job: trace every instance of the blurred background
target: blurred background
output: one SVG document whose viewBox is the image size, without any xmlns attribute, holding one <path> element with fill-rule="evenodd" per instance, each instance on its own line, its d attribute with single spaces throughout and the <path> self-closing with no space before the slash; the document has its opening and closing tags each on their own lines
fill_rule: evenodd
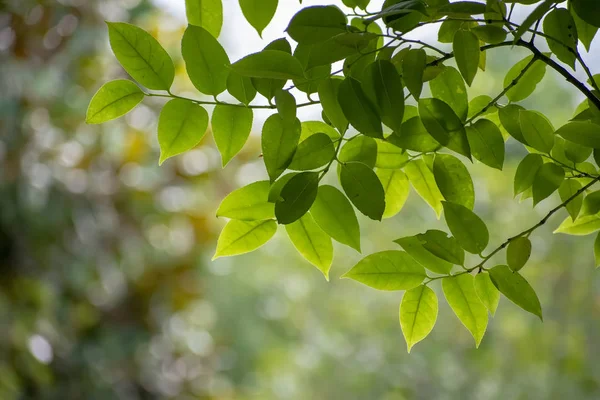
<svg viewBox="0 0 600 400">
<path fill-rule="evenodd" d="M 408 355 L 397 317 L 402 293 L 383 293 L 339 277 L 362 256 L 338 245 L 329 283 L 296 253 L 282 229 L 267 246 L 251 254 L 210 262 L 223 221 L 214 216 L 219 202 L 229 191 L 265 176 L 258 133 L 266 114 L 255 114 L 256 132 L 240 154 L 224 171 L 210 134 L 197 148 L 158 167 L 157 116 L 163 101 L 147 101 L 126 117 L 97 127 L 84 124 L 86 107 L 94 92 L 107 80 L 128 77 L 110 52 L 104 20 L 133 22 L 154 34 L 174 58 L 179 70 L 173 92 L 199 96 L 185 77 L 178 44 L 186 24 L 183 0 L 5 0 L 0 2 L 0 399 L 382 399 L 599 399 L 600 391 L 600 278 L 595 273 L 591 237 L 574 238 L 550 233 L 566 215 L 566 211 L 533 234 L 533 258 L 523 273 L 537 290 L 544 309 L 544 324 L 504 299 L 479 349 L 443 300 L 439 285 L 433 287 L 440 295 L 440 313 L 434 332 Z M 490 226 L 492 246 L 538 221 L 558 200 L 557 193 L 531 211 L 531 200 L 520 203 L 512 198 L 512 177 L 525 149 L 510 138 L 504 172 L 472 164 L 477 194 L 477 211 Z M 413 191 L 402 213 L 380 224 L 361 219 L 365 254 L 396 247 L 391 240 L 445 226 Z M 242 17 L 236 0 L 224 0 L 225 24 L 220 39 L 233 61 L 280 36 L 290 17 L 300 7 L 297 1 L 283 0 L 263 42 Z M 582 98 L 549 70 L 540 90 L 523 105 L 550 114 L 556 126 L 563 124 Z M 472 93 L 495 95 L 509 66 L 526 55 L 520 48 L 489 52 L 487 74 L 478 74 Z M 320 119 L 320 109 L 305 109 L 300 119 Z M 421 38 L 435 39 L 435 32 L 422 31 Z M 592 59 L 592 70 L 598 71 L 598 62 Z"/>
</svg>

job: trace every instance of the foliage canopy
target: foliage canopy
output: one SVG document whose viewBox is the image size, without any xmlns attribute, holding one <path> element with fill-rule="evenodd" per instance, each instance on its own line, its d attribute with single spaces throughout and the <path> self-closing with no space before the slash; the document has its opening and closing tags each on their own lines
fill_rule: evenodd
<svg viewBox="0 0 600 400">
<path fill-rule="evenodd" d="M 520 272 L 533 252 L 529 236 L 563 207 L 569 214 L 555 232 L 584 236 L 600 230 L 600 196 L 591 189 L 600 179 L 600 75 L 594 75 L 579 53 L 589 47 L 600 25 L 600 9 L 594 0 L 505 0 L 469 1 L 429 0 L 386 0 L 381 10 L 372 10 L 369 0 L 344 0 L 347 11 L 334 6 L 307 6 L 294 15 L 285 32 L 296 45 L 294 49 L 286 37 L 273 41 L 262 50 L 232 62 L 217 39 L 224 18 L 221 0 L 186 0 L 189 25 L 182 38 L 181 51 L 189 79 L 199 93 L 213 98 L 190 99 L 171 93 L 175 67 L 169 55 L 153 37 L 139 27 L 123 23 L 108 23 L 111 47 L 122 66 L 146 91 L 126 79 L 106 83 L 90 102 L 87 123 L 103 123 L 131 111 L 145 96 L 170 98 L 161 112 L 158 131 L 162 162 L 197 146 L 210 123 L 206 106 L 214 105 L 211 121 L 215 141 L 225 166 L 243 147 L 251 131 L 254 109 L 274 110 L 262 127 L 262 155 L 269 180 L 256 182 L 233 192 L 223 200 L 217 215 L 230 218 L 219 239 L 215 258 L 251 252 L 268 242 L 282 223 L 295 248 L 328 279 L 333 256 L 333 240 L 361 252 L 358 212 L 376 221 L 395 216 L 402 208 L 412 186 L 439 217 L 443 215 L 450 233 L 434 230 L 394 240 L 402 249 L 369 254 L 343 276 L 379 290 L 406 290 L 400 306 L 400 323 L 409 350 L 432 331 L 438 314 L 438 299 L 430 284 L 440 279 L 447 303 L 480 345 L 490 315 L 494 315 L 501 295 L 542 320 L 542 307 L 534 290 Z M 519 164 L 514 180 L 515 195 L 533 199 L 534 207 L 557 191 L 562 201 L 537 224 L 489 250 L 489 233 L 484 221 L 475 213 L 475 190 L 467 165 L 476 160 L 494 169 L 503 170 L 506 141 L 515 139 L 530 152 Z M 518 104 L 533 94 L 549 69 L 557 72 L 585 97 L 569 122 L 555 129 L 545 115 Z M 484 93 L 469 100 L 467 89 L 485 69 L 487 51 L 516 45 L 532 53 L 506 71 L 503 90 L 492 97 Z M 239 0 L 244 16 L 260 35 L 275 14 L 278 1 Z M 438 42 L 452 44 L 452 52 L 443 51 L 438 45 L 416 39 L 410 34 L 427 25 L 438 26 Z M 323 121 L 299 121 L 297 108 L 321 106 Z M 513 12 L 517 4 L 532 5 L 523 23 L 514 23 Z M 491 258 L 506 250 L 506 265 L 488 265 Z M 323 181 L 334 165 L 339 185 L 333 186 Z M 589 78 L 582 82 L 573 75 L 574 68 L 581 68 Z M 600 234 L 595 244 L 596 260 L 600 259 Z M 467 252 L 480 258 L 473 266 Z M 540 50 L 540 42 L 546 42 L 550 52 Z M 223 102 L 224 92 L 237 101 Z M 427 84 L 432 97 L 422 97 Z"/>
</svg>

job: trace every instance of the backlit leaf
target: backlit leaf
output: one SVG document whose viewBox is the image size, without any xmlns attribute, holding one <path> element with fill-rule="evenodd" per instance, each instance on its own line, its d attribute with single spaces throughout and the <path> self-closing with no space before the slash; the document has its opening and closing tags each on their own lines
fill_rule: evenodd
<svg viewBox="0 0 600 400">
<path fill-rule="evenodd" d="M 184 34 L 182 40 L 182 55 L 186 65 L 187 74 L 195 87 L 202 93 L 209 95 L 218 95 L 226 89 L 230 61 L 225 51 L 219 42 L 205 29 L 199 26 L 189 25 Z"/>
<path fill-rule="evenodd" d="M 410 184 L 405 173 L 397 169 L 378 169 L 376 173 L 383 187 L 385 195 L 385 209 L 383 214 L 383 218 L 389 218 L 397 214 L 403 207 L 408 197 L 410 188 Z"/>
<path fill-rule="evenodd" d="M 285 226 L 288 235 L 294 246 L 302 256 L 321 271 L 327 280 L 329 280 L 329 271 L 332 263 L 333 255 L 333 247 L 331 238 L 317 225 L 310 213 L 306 213 L 303 217 L 296 221 Z"/>
<path fill-rule="evenodd" d="M 162 164 L 165 160 L 169 158 L 187 151 L 198 145 L 207 130 L 209 118 L 207 111 L 199 105 L 191 101 L 180 99 L 173 99 L 164 106 L 160 114 L 158 125 L 158 139 L 160 147 L 160 157 L 159 164 Z"/>
<path fill-rule="evenodd" d="M 277 9 L 278 4 L 278 0 L 238 0 L 243 14 L 246 19 L 256 30 L 258 34 L 262 37 L 262 31 L 266 28 L 273 18 Z"/>
<path fill-rule="evenodd" d="M 360 252 L 361 248 L 360 243 L 360 231 L 358 221 L 356 217 L 354 209 L 349 201 L 339 190 L 332 186 L 328 185 L 323 185 L 319 187 L 317 197 L 310 211 L 317 224 L 329 235 L 335 240 L 343 244 L 350 246 Z"/>
<path fill-rule="evenodd" d="M 267 181 L 257 181 L 241 188 L 235 190 L 225 197 L 221 203 L 216 213 L 217 217 L 224 217 L 233 219 L 250 221 L 270 219 L 274 219 L 274 204 L 267 201 L 270 188 L 270 183 Z"/>
<path fill-rule="evenodd" d="M 391 250 L 372 254 L 364 258 L 355 265 L 352 269 L 342 276 L 342 278 L 349 278 L 376 289 L 388 291 L 403 290 L 408 290 L 419 286 L 425 277 L 425 269 L 419 264 L 409 255 L 402 251 Z"/>
<path fill-rule="evenodd" d="M 127 80 L 116 80 L 104 84 L 96 93 L 90 102 L 87 110 L 86 123 L 91 124 L 98 124 L 118 118 L 126 114 L 138 105 L 144 99 L 144 94 L 136 84 Z"/>
<path fill-rule="evenodd" d="M 439 218 L 443 209 L 441 201 L 444 199 L 435 181 L 435 178 L 432 171 L 427 166 L 423 160 L 418 159 L 410 162 L 405 166 L 404 170 L 411 184 L 417 192 L 432 208 L 435 212 L 437 217 Z"/>
<path fill-rule="evenodd" d="M 154 37 L 139 27 L 130 24 L 118 22 L 107 22 L 110 42 L 111 47 L 116 57 L 128 74 L 141 84 L 149 89 L 158 90 L 168 90 L 172 85 L 174 78 L 174 65 L 169 55 Z"/>
<path fill-rule="evenodd" d="M 497 309 L 500 297 L 500 293 L 491 280 L 489 273 L 485 272 L 481 272 L 475 276 L 474 281 L 474 285 L 476 293 L 481 301 L 491 314 L 494 316 Z"/>
<path fill-rule="evenodd" d="M 253 115 L 252 109 L 248 108 L 226 105 L 217 105 L 214 110 L 211 121 L 213 136 L 222 158 L 222 165 L 225 166 L 242 148 L 246 142 L 252 129 Z"/>
<path fill-rule="evenodd" d="M 444 294 L 448 303 L 458 318 L 469 331 L 475 339 L 476 347 L 478 347 L 485 333 L 488 322 L 488 311 L 480 299 L 475 290 L 474 281 L 474 277 L 468 273 L 456 276 L 442 279 L 442 286 Z"/>
<path fill-rule="evenodd" d="M 427 286 L 421 285 L 421 286 L 408 290 L 404 295 L 401 302 L 399 314 L 401 328 L 407 344 L 407 349 L 409 353 L 412 347 L 417 343 L 424 339 L 432 330 L 437 319 L 438 309 L 438 301 L 435 292 Z"/>
<path fill-rule="evenodd" d="M 274 220 L 250 221 L 230 220 L 223 229 L 218 239 L 216 251 L 213 260 L 221 257 L 238 255 L 253 251 L 262 246 L 272 238 L 277 229 L 277 225 Z"/>
</svg>

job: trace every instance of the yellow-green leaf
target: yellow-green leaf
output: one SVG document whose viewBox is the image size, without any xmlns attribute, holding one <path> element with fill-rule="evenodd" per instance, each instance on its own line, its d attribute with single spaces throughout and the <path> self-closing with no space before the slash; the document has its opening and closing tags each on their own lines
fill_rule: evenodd
<svg viewBox="0 0 600 400">
<path fill-rule="evenodd" d="M 432 330 L 437 319 L 438 309 L 438 301 L 435 292 L 427 286 L 422 285 L 409 290 L 404 295 L 400 307 L 399 316 L 401 328 L 407 344 L 407 349 L 409 353 L 414 345 L 424 339 Z"/>
<path fill-rule="evenodd" d="M 230 220 L 223 229 L 218 239 L 216 251 L 213 260 L 221 257 L 238 255 L 253 251 L 267 243 L 273 236 L 277 229 L 277 225 L 274 220 L 250 221 Z"/>
</svg>

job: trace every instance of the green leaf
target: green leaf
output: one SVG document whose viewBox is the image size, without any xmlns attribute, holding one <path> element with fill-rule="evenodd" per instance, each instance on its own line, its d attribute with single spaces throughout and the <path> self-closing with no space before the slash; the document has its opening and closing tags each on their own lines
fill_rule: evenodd
<svg viewBox="0 0 600 400">
<path fill-rule="evenodd" d="M 449 105 L 438 99 L 434 98 L 428 99 L 419 99 L 419 113 L 423 124 L 429 133 L 442 145 L 456 152 L 469 158 L 471 157 L 470 149 L 465 130 L 462 122 Z"/>
<path fill-rule="evenodd" d="M 564 180 L 559 188 L 559 194 L 562 202 L 566 201 L 576 194 L 582 187 L 581 183 L 573 179 Z M 580 194 L 569 202 L 565 207 L 573 220 L 575 220 L 579 214 L 583 203 L 583 198 L 582 194 Z"/>
<path fill-rule="evenodd" d="M 280 194 L 281 200 L 275 203 L 275 214 L 277 219 L 280 224 L 289 224 L 298 220 L 309 211 L 316 198 L 318 189 L 319 178 L 319 174 L 315 172 L 304 172 L 296 175 L 289 180 L 283 187 Z"/>
<path fill-rule="evenodd" d="M 388 169 L 378 169 L 376 173 L 383 187 L 385 195 L 385 208 L 382 218 L 389 218 L 398 214 L 403 207 L 409 195 L 410 185 L 406 174 L 400 170 Z"/>
<path fill-rule="evenodd" d="M 230 220 L 223 229 L 218 239 L 216 251 L 213 260 L 221 257 L 238 255 L 251 252 L 262 246 L 272 238 L 277 229 L 277 225 L 274 220 L 254 221 L 250 221 Z"/>
<path fill-rule="evenodd" d="M 271 185 L 268 196 L 268 201 L 272 203 L 284 200 L 281 196 L 281 191 L 285 185 L 289 182 L 289 180 L 298 174 L 298 172 L 292 172 L 286 174 L 282 176 L 274 182 Z"/>
<path fill-rule="evenodd" d="M 318 133 L 323 133 L 330 137 L 332 141 L 338 141 L 340 138 L 340 134 L 331 126 L 321 121 L 303 121 L 301 124 L 301 133 L 300 140 L 303 141 L 309 137 Z"/>
<path fill-rule="evenodd" d="M 550 9 L 554 4 L 556 0 L 543 0 L 545 1 L 538 6 L 529 14 L 518 28 L 514 34 L 514 39 L 515 43 L 519 38 L 537 21 L 543 18 L 543 17 Z"/>
<path fill-rule="evenodd" d="M 289 165 L 297 148 L 301 131 L 301 122 L 297 119 L 284 121 L 279 114 L 273 114 L 265 122 L 262 132 L 262 143 L 263 158 L 271 181 L 273 181 L 282 174 Z"/>
<path fill-rule="evenodd" d="M 535 90 L 538 83 L 540 83 L 544 76 L 546 71 L 546 64 L 538 60 L 526 71 L 518 82 L 507 91 L 506 96 L 511 102 L 515 102 L 523 100 L 530 96 Z M 534 56 L 532 55 L 520 61 L 509 70 L 504 80 L 504 87 L 507 87 L 512 84 L 530 62 Z"/>
<path fill-rule="evenodd" d="M 595 27 L 600 27 L 600 10 L 596 1 L 594 0 L 571 0 L 570 3 L 577 15 L 583 20 L 589 24 Z"/>
<path fill-rule="evenodd" d="M 485 333 L 488 322 L 488 313 L 487 309 L 481 301 L 475 290 L 474 281 L 474 277 L 468 273 L 456 276 L 442 279 L 442 286 L 444 294 L 448 303 L 456 315 L 463 324 L 470 332 L 475 339 L 476 347 L 478 347 Z"/>
<path fill-rule="evenodd" d="M 319 86 L 318 93 L 324 113 L 334 126 L 343 134 L 348 129 L 348 122 L 338 101 L 338 93 L 339 87 L 342 82 L 342 79 L 334 78 L 330 78 L 323 81 Z"/>
<path fill-rule="evenodd" d="M 330 162 L 335 157 L 335 149 L 332 141 L 330 137 L 324 133 L 316 133 L 300 143 L 288 168 L 294 170 L 304 171 L 318 168 Z"/>
<path fill-rule="evenodd" d="M 217 217 L 224 217 L 239 220 L 251 221 L 273 219 L 274 217 L 274 204 L 267 201 L 270 188 L 270 181 L 258 181 L 233 191 L 223 199 L 216 213 Z"/>
<path fill-rule="evenodd" d="M 361 213 L 374 220 L 381 220 L 385 209 L 385 193 L 383 187 L 376 174 L 366 165 L 359 162 L 350 162 L 342 165 L 340 176 L 340 182 L 346 194 L 351 201 Z"/>
<path fill-rule="evenodd" d="M 497 125 L 487 119 L 480 119 L 466 129 L 468 139 L 473 157 L 490 167 L 502 170 L 505 156 L 505 143 L 501 132 Z"/>
<path fill-rule="evenodd" d="M 251 81 L 253 85 L 259 93 L 269 100 L 273 98 L 277 92 L 285 86 L 287 79 L 280 79 L 260 78 L 252 77 Z M 269 43 L 262 51 L 280 51 L 292 55 L 291 46 L 285 38 L 280 38 Z M 304 79 L 298 77 L 295 79 Z"/>
<path fill-rule="evenodd" d="M 441 100 L 450 106 L 462 121 L 466 121 L 469 106 L 467 92 L 464 80 L 456 69 L 452 67 L 446 67 L 443 72 L 434 79 L 429 82 L 430 87 L 433 97 Z"/>
<path fill-rule="evenodd" d="M 251 26 L 254 28 L 262 39 L 262 31 L 266 28 L 273 18 L 278 6 L 278 0 L 239 0 L 240 7 L 244 16 Z"/>
<path fill-rule="evenodd" d="M 249 55 L 231 65 L 232 69 L 241 75 L 254 78 L 267 78 L 287 80 L 290 79 L 304 79 L 302 66 L 296 58 L 286 52 L 278 50 L 263 50 Z"/>
<path fill-rule="evenodd" d="M 223 24 L 223 11 L 222 0 L 185 0 L 187 20 L 189 24 L 201 27 L 207 30 L 214 38 L 218 38 Z"/>
<path fill-rule="evenodd" d="M 592 215 L 581 216 L 574 221 L 568 216 L 554 232 L 555 233 L 562 233 L 570 235 L 578 236 L 582 236 L 590 234 L 600 230 L 600 217 L 596 214 Z"/>
<path fill-rule="evenodd" d="M 180 99 L 173 99 L 164 106 L 160 114 L 158 125 L 158 139 L 161 151 L 159 164 L 162 164 L 165 160 L 169 158 L 187 151 L 198 145 L 205 133 L 208 127 L 209 117 L 207 111 L 199 105 L 191 101 Z"/>
<path fill-rule="evenodd" d="M 503 42 L 506 40 L 507 32 L 501 27 L 493 25 L 485 24 L 487 25 L 482 25 L 472 28 L 471 30 L 477 37 L 480 40 L 487 43 L 495 44 Z"/>
<path fill-rule="evenodd" d="M 349 246 L 360 252 L 360 231 L 358 222 L 353 207 L 349 201 L 339 190 L 332 186 L 328 185 L 323 185 L 319 187 L 317 197 L 310 211 L 317 224 L 330 236 L 335 240 L 341 243 Z"/>
<path fill-rule="evenodd" d="M 333 247 L 331 238 L 317 225 L 310 213 L 306 213 L 303 217 L 296 221 L 285 226 L 288 235 L 294 246 L 302 256 L 321 271 L 327 280 L 329 280 L 329 272 L 333 258 Z"/>
<path fill-rule="evenodd" d="M 433 328 L 437 319 L 438 309 L 438 301 L 435 292 L 427 286 L 422 285 L 409 290 L 404 294 L 400 307 L 399 315 L 401 328 L 407 344 L 407 350 L 409 354 L 412 347 L 429 335 Z"/>
<path fill-rule="evenodd" d="M 595 240 L 594 245 L 594 251 L 595 263 L 597 269 L 600 265 L 600 234 L 598 234 Z"/>
<path fill-rule="evenodd" d="M 564 169 L 556 164 L 552 163 L 546 163 L 539 168 L 535 176 L 532 187 L 533 201 L 534 206 L 549 196 L 557 190 L 563 182 L 565 175 Z"/>
<path fill-rule="evenodd" d="M 523 136 L 529 145 L 539 151 L 545 153 L 550 153 L 554 144 L 554 129 L 546 117 L 540 113 L 535 111 L 521 110 L 520 113 L 520 123 Z"/>
<path fill-rule="evenodd" d="M 471 86 L 477 72 L 481 54 L 479 39 L 472 32 L 464 30 L 458 30 L 454 36 L 453 45 L 453 49 L 457 65 L 467 85 Z"/>
<path fill-rule="evenodd" d="M 227 80 L 226 86 L 229 93 L 238 100 L 245 105 L 249 105 L 251 101 L 256 97 L 257 91 L 255 87 L 253 86 L 251 78 L 242 76 L 234 71 L 230 71 Z"/>
<path fill-rule="evenodd" d="M 172 85 L 174 78 L 174 64 L 170 57 L 163 47 L 149 33 L 138 27 L 130 24 L 117 22 L 107 22 L 110 42 L 111 47 L 116 57 L 128 74 L 141 84 L 149 89 L 158 90 L 168 90 Z"/>
<path fill-rule="evenodd" d="M 409 155 L 406 150 L 394 145 L 394 144 L 378 139 L 376 140 L 377 148 L 377 156 L 375 165 L 377 168 L 388 169 L 397 169 L 401 168 L 409 162 Z"/>
<path fill-rule="evenodd" d="M 599 28 L 589 24 L 582 19 L 576 14 L 569 2 L 569 9 L 575 24 L 579 39 L 579 40 L 584 46 L 589 53 L 591 44 Z"/>
<path fill-rule="evenodd" d="M 253 114 L 252 109 L 243 107 L 219 104 L 214 109 L 211 122 L 214 139 L 222 158 L 222 163 L 223 167 L 242 149 L 248 138 L 252 130 Z"/>
<path fill-rule="evenodd" d="M 461 205 L 449 202 L 442 201 L 446 222 L 450 230 L 461 246 L 467 251 L 474 254 L 479 254 L 483 252 L 487 246 L 489 241 L 489 233 L 485 224 L 477 215 L 467 208 Z"/>
<path fill-rule="evenodd" d="M 309 70 L 316 67 L 324 65 L 329 65 L 333 63 L 361 53 L 370 45 L 371 41 L 375 40 L 379 37 L 375 34 L 370 32 L 347 32 L 335 36 L 325 41 L 312 45 L 309 56 L 306 62 L 306 69 Z"/>
<path fill-rule="evenodd" d="M 362 86 L 363 91 L 377 110 L 384 124 L 395 131 L 399 131 L 403 122 L 404 108 L 404 89 L 402 83 L 401 78 L 393 64 L 389 61 L 379 60 L 369 65 L 363 73 Z"/>
<path fill-rule="evenodd" d="M 469 102 L 468 109 L 468 113 L 467 117 L 470 119 L 476 116 L 483 116 L 494 113 L 498 112 L 498 108 L 494 105 L 494 101 L 490 96 L 486 95 L 479 95 L 474 98 Z"/>
<path fill-rule="evenodd" d="M 539 300 L 535 292 L 528 282 L 517 272 L 513 272 L 507 265 L 500 265 L 493 268 L 489 271 L 492 282 L 498 289 L 502 293 L 511 301 L 523 309 L 539 317 L 543 322 L 542 310 Z"/>
<path fill-rule="evenodd" d="M 600 212 L 600 191 L 595 191 L 588 194 L 583 201 L 583 207 L 581 211 L 582 216 L 596 214 Z"/>
<path fill-rule="evenodd" d="M 473 182 L 467 169 L 459 159 L 449 154 L 436 154 L 433 166 L 433 171 L 437 186 L 445 199 L 451 202 L 462 205 L 472 210 L 474 205 L 475 197 Z"/>
<path fill-rule="evenodd" d="M 91 124 L 98 124 L 118 118 L 126 114 L 138 105 L 144 99 L 144 94 L 136 84 L 127 80 L 116 80 L 104 84 L 96 93 L 93 97 L 87 109 L 86 123 Z"/>
<path fill-rule="evenodd" d="M 182 40 L 182 55 L 185 62 L 188 75 L 192 83 L 201 93 L 215 96 L 226 90 L 230 61 L 225 51 L 221 45 L 208 31 L 201 27 L 190 25 L 184 33 Z"/>
<path fill-rule="evenodd" d="M 378 147 L 377 142 L 373 138 L 362 135 L 357 135 L 352 138 L 342 146 L 338 159 L 343 163 L 355 161 L 360 162 L 366 165 L 370 168 L 374 168 L 376 163 Z"/>
<path fill-rule="evenodd" d="M 433 272 L 444 275 L 449 274 L 453 267 L 453 264 L 442 259 L 436 256 L 428 250 L 423 247 L 421 239 L 416 236 L 411 236 L 405 237 L 393 241 L 398 244 L 414 259 L 425 268 Z"/>
<path fill-rule="evenodd" d="M 395 132 L 387 138 L 388 141 L 401 148 L 422 152 L 432 152 L 439 148 L 439 143 L 428 133 L 419 116 L 414 116 L 403 123 L 400 132 Z"/>
<path fill-rule="evenodd" d="M 439 11 L 442 15 L 459 14 L 467 14 L 469 15 L 482 14 L 486 12 L 486 8 L 485 4 L 473 1 L 458 1 L 446 5 L 440 8 Z"/>
<path fill-rule="evenodd" d="M 523 135 L 520 123 L 520 111 L 525 110 L 522 106 L 515 104 L 510 104 L 506 106 L 501 108 L 500 108 L 498 113 L 500 121 L 502 125 L 511 136 L 523 144 L 528 145 L 528 144 Z"/>
<path fill-rule="evenodd" d="M 569 141 L 565 141 L 564 145 L 564 149 L 565 157 L 570 161 L 576 164 L 582 163 L 586 161 L 592 153 L 594 149 L 587 147 Z"/>
<path fill-rule="evenodd" d="M 507 263 L 511 270 L 516 272 L 522 269 L 529 259 L 531 254 L 532 245 L 529 239 L 525 237 L 519 237 L 509 242 L 507 249 Z"/>
<path fill-rule="evenodd" d="M 474 285 L 476 293 L 481 301 L 491 314 L 494 316 L 498 306 L 500 297 L 500 293 L 491 280 L 489 273 L 485 272 L 481 272 L 475 276 L 474 281 Z"/>
<path fill-rule="evenodd" d="M 402 251 L 390 250 L 392 251 L 384 251 L 372 254 L 364 258 L 355 265 L 352 269 L 342 276 L 342 278 L 349 278 L 376 289 L 388 291 L 407 290 L 414 288 L 420 285 L 426 276 L 424 268 L 409 255 Z"/>
<path fill-rule="evenodd" d="M 286 30 L 290 37 L 299 43 L 306 44 L 313 44 L 321 42 L 342 33 L 346 32 L 346 28 L 347 20 L 345 15 L 337 6 L 314 6 L 308 7 L 301 10 L 293 16 Z"/>
<path fill-rule="evenodd" d="M 600 149 L 600 125 L 591 122 L 579 121 L 574 121 L 568 123 L 557 130 L 555 133 L 572 142 L 580 145 L 597 149 Z"/>
<path fill-rule="evenodd" d="M 357 130 L 365 135 L 379 138 L 383 138 L 381 121 L 373 105 L 368 99 L 362 89 L 360 82 L 348 76 L 339 86 L 338 91 L 338 102 L 346 118 Z"/>
<path fill-rule="evenodd" d="M 538 171 L 544 163 L 542 157 L 538 154 L 528 154 L 519 164 L 515 175 L 514 184 L 514 194 L 515 196 L 523 192 L 532 186 Z"/>
<path fill-rule="evenodd" d="M 288 91 L 284 90 L 280 90 L 275 93 L 275 101 L 278 112 L 281 117 L 285 120 L 293 120 L 296 118 L 297 106 L 296 101 L 293 95 Z"/>
<path fill-rule="evenodd" d="M 410 162 L 405 166 L 404 170 L 410 182 L 419 195 L 430 205 L 435 212 L 437 217 L 439 218 L 443 210 L 442 203 L 443 197 L 435 181 L 435 178 L 432 171 L 427 166 L 423 160 L 419 159 Z"/>
<path fill-rule="evenodd" d="M 549 48 L 556 56 L 560 60 L 575 69 L 578 36 L 575 22 L 566 8 L 555 8 L 544 18 L 543 27 L 544 33 L 549 36 L 546 37 Z"/>
<path fill-rule="evenodd" d="M 417 237 L 421 242 L 422 246 L 428 251 L 438 257 L 453 264 L 460 265 L 464 265 L 465 256 L 464 251 L 460 246 L 458 242 L 454 237 L 450 236 L 445 232 L 438 230 L 428 230 L 426 233 L 417 235 Z"/>
<path fill-rule="evenodd" d="M 422 49 L 410 49 L 407 53 L 402 62 L 403 79 L 405 84 L 415 99 L 419 99 L 422 91 L 423 83 L 423 75 L 426 65 L 426 52 Z"/>
</svg>

